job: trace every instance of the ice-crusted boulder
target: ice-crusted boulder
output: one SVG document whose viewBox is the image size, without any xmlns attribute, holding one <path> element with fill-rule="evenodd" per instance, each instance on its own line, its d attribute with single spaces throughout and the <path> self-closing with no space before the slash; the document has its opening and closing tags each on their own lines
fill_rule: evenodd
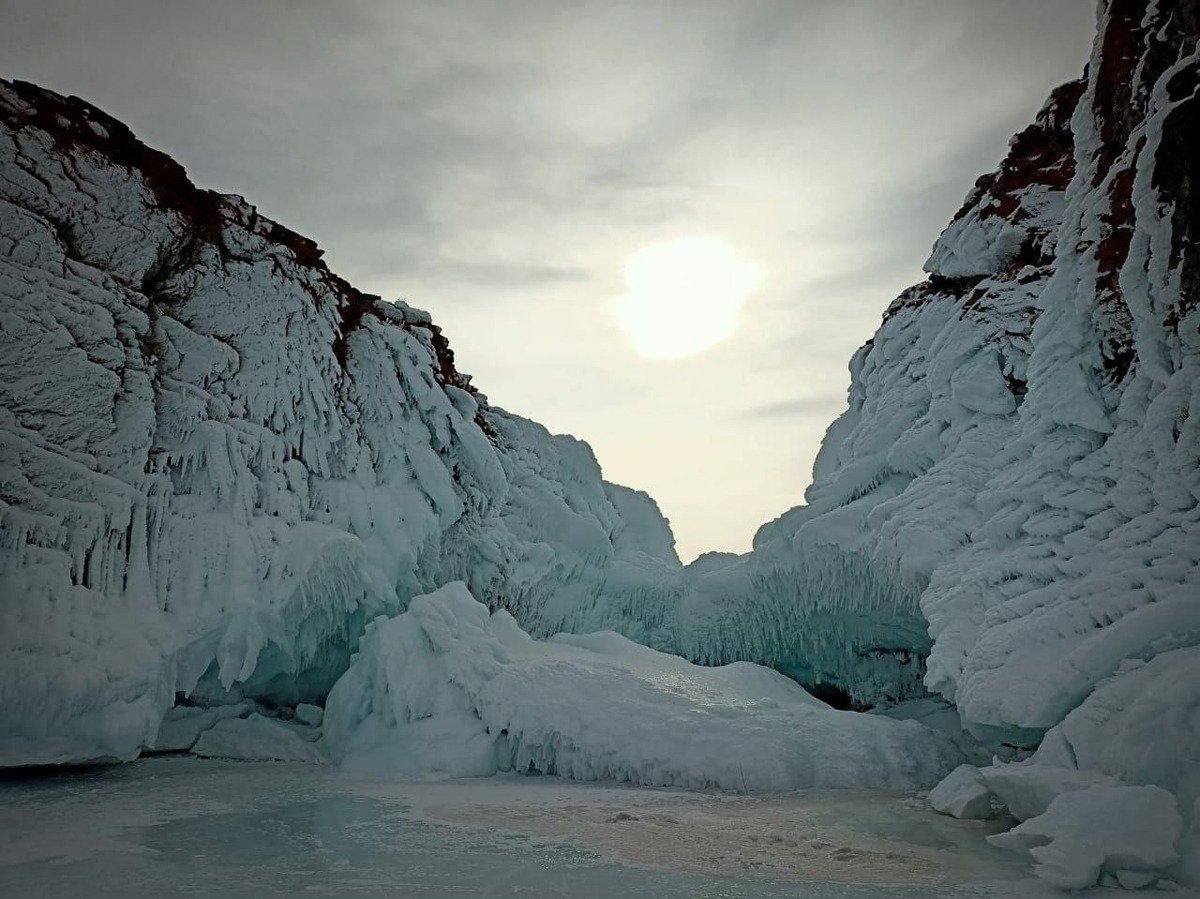
<svg viewBox="0 0 1200 899">
<path fill-rule="evenodd" d="M 284 724 L 256 713 L 245 718 L 235 717 L 224 718 L 202 733 L 191 749 L 192 754 L 202 757 L 233 759 L 249 761 L 290 761 L 316 764 L 322 761 L 322 755 L 314 740 L 309 740 Z"/>
<path fill-rule="evenodd" d="M 410 597 L 458 577 L 483 599 L 512 609 L 535 632 L 593 626 L 624 615 L 634 636 L 655 640 L 681 576 L 668 526 L 646 495 L 605 483 L 587 445 L 491 407 L 456 368 L 446 341 L 425 312 L 360 293 L 327 269 L 315 244 L 260 215 L 240 197 L 196 189 L 176 162 L 138 142 L 126 127 L 87 103 L 19 82 L 0 83 L 0 765 L 130 758 L 153 743 L 163 715 L 181 693 L 226 706 L 247 697 L 285 705 L 321 698 L 344 669 L 365 621 L 401 611 Z"/>
<path fill-rule="evenodd" d="M 1001 848 L 1028 852 L 1035 862 L 1035 874 L 1064 889 L 1079 890 L 1096 884 L 1105 873 L 1123 887 L 1133 889 L 1149 886 L 1179 860 L 1177 846 L 1184 827 L 1173 796 L 1165 790 L 1152 786 L 1094 787 L 1066 793 L 1055 799 L 1043 813 L 1004 833 L 987 837 L 990 842 Z"/>
<path fill-rule="evenodd" d="M 976 767 L 964 764 L 957 767 L 931 790 L 928 796 L 930 807 L 936 811 L 961 819 L 988 819 L 996 816 L 993 806 L 993 793 Z"/>
<path fill-rule="evenodd" d="M 490 612 L 459 582 L 413 600 L 404 614 L 369 625 L 358 657 L 330 693 L 325 720 L 325 743 L 334 758 L 349 767 L 404 776 L 489 776 L 499 771 L 536 772 L 586 780 L 613 779 L 648 785 L 772 792 L 807 787 L 910 789 L 931 785 L 962 758 L 952 740 L 915 722 L 834 710 L 774 670 L 743 662 L 709 668 L 639 645 L 613 632 L 531 639 L 506 611 Z"/>
</svg>

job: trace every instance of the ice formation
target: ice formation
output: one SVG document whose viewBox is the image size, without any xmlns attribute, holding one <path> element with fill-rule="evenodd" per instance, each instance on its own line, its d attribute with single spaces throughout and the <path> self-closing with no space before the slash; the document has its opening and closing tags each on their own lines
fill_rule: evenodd
<svg viewBox="0 0 1200 899">
<path fill-rule="evenodd" d="M 892 302 L 876 335 L 852 358 L 849 407 L 829 428 L 803 504 L 761 528 L 748 555 L 711 554 L 681 567 L 668 525 L 647 495 L 605 482 L 587 445 L 491 406 L 456 369 L 446 341 L 424 312 L 361 294 L 328 270 L 313 243 L 262 217 L 243 199 L 196 189 L 177 165 L 86 102 L 21 83 L 0 83 L 0 765 L 134 758 L 142 750 L 193 745 L 208 728 L 245 729 L 245 715 L 322 703 L 340 676 L 381 697 L 393 681 L 365 669 L 385 656 L 384 631 L 413 629 L 409 600 L 456 580 L 534 637 L 605 630 L 700 663 L 758 662 L 859 708 L 939 698 L 989 747 L 1037 751 L 1030 758 L 960 774 L 940 792 L 947 810 L 981 810 L 979 784 L 1021 818 L 1068 817 L 1109 791 L 1152 785 L 1171 793 L 1193 835 L 1200 763 L 1200 211 L 1200 61 L 1196 4 L 1179 0 L 1105 0 L 1086 77 L 1056 90 L 995 172 L 981 178 L 925 263 L 929 278 Z M 547 653 L 596 651 L 608 636 L 536 643 Z M 445 651 L 429 657 L 431 684 L 460 657 Z M 382 615 L 359 662 L 349 667 L 368 622 Z"/>
<path fill-rule="evenodd" d="M 639 645 L 613 632 L 555 636 L 546 641 L 532 640 L 506 611 L 489 612 L 459 582 L 413 600 L 405 614 L 369 625 L 358 657 L 329 695 L 325 725 L 326 744 L 334 758 L 353 767 L 406 775 L 486 776 L 502 771 L 535 772 L 586 780 L 612 779 L 650 785 L 762 792 L 814 787 L 909 789 L 932 785 L 962 758 L 950 739 L 917 723 L 832 709 L 776 671 L 744 662 L 709 668 Z"/>
</svg>

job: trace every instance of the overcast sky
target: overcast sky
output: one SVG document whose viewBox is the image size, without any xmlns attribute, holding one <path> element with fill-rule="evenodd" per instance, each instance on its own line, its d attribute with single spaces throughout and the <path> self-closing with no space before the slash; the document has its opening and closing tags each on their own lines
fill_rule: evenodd
<svg viewBox="0 0 1200 899">
<path fill-rule="evenodd" d="M 698 2 L 404 2 L 0 0 L 0 73 L 85 97 L 182 162 L 198 185 L 243 195 L 263 213 L 319 241 L 332 268 L 362 289 L 429 309 L 450 339 L 461 366 L 493 403 L 590 441 L 609 479 L 649 491 L 671 520 L 684 560 L 708 549 L 744 551 L 758 525 L 800 502 L 824 428 L 845 406 L 848 357 L 873 333 L 889 300 L 920 276 L 930 246 L 978 175 L 996 166 L 1012 133 L 1028 123 L 1052 87 L 1081 73 L 1093 33 L 1094 0 L 817 0 Z M 760 273 L 731 337 L 704 352 L 673 361 L 639 356 L 613 314 L 629 257 L 646 246 L 687 236 L 718 238 Z"/>
</svg>

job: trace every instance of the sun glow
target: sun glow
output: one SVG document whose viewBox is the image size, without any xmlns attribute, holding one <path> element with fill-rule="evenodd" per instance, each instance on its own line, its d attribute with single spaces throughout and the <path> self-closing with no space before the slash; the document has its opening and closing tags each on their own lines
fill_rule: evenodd
<svg viewBox="0 0 1200 899">
<path fill-rule="evenodd" d="M 684 237 L 644 247 L 631 257 L 624 268 L 628 291 L 615 300 L 616 313 L 635 350 L 644 356 L 663 359 L 678 358 L 702 352 L 730 336 L 736 327 L 741 305 L 762 279 L 759 268 L 744 259 L 722 239 L 711 237 Z"/>
</svg>

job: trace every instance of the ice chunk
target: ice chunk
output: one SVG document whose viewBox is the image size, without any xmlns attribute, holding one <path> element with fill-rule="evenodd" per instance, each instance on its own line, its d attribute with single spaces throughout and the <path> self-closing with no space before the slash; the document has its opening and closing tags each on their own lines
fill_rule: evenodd
<svg viewBox="0 0 1200 899">
<path fill-rule="evenodd" d="M 1155 786 L 1094 787 L 1060 795 L 1052 801 L 1045 812 L 1004 833 L 987 837 L 990 842 L 1001 848 L 1029 852 L 1036 862 L 1035 874 L 1064 889 L 1082 889 L 1097 883 L 1103 871 L 1114 874 L 1122 885 L 1144 886 L 1156 879 L 1160 871 L 1173 865 L 1179 858 L 1176 847 L 1184 826 L 1173 795 Z"/>
<path fill-rule="evenodd" d="M 1069 768 L 1037 764 L 1031 761 L 1017 763 L 997 764 L 979 770 L 985 784 L 1019 821 L 1042 815 L 1058 795 L 1097 786 L 1114 785 L 1118 783 L 1115 779 L 1096 772 L 1084 772 Z"/>
<path fill-rule="evenodd" d="M 246 718 L 225 718 L 203 733 L 191 751 L 198 756 L 230 759 L 295 761 L 316 763 L 322 760 L 319 749 L 282 724 L 255 713 Z"/>
<path fill-rule="evenodd" d="M 976 767 L 969 765 L 960 765 L 930 791 L 928 798 L 931 807 L 936 811 L 961 819 L 989 819 L 995 817 L 992 801 L 993 796 Z"/>
<path fill-rule="evenodd" d="M 321 707 L 306 703 L 299 703 L 296 707 L 294 713 L 295 720 L 303 724 L 315 727 L 319 727 L 323 721 L 324 711 Z"/>
<path fill-rule="evenodd" d="M 916 788 L 930 785 L 962 758 L 950 740 L 916 723 L 832 709 L 777 672 L 747 662 L 708 668 L 641 646 L 611 632 L 533 640 L 503 610 L 491 614 L 458 582 L 414 600 L 406 613 L 368 627 L 358 658 L 332 691 L 326 707 L 325 734 L 331 756 L 345 764 L 408 776 L 493 774 L 499 771 L 538 772 L 585 780 L 614 779 L 644 784 L 754 791 L 811 787 Z"/>
<path fill-rule="evenodd" d="M 188 706 L 178 706 L 171 709 L 165 715 L 153 747 L 154 751 L 184 751 L 192 748 L 202 733 L 212 727 L 218 722 L 226 718 L 245 716 L 251 708 L 247 702 L 238 704 L 203 708 Z"/>
</svg>

